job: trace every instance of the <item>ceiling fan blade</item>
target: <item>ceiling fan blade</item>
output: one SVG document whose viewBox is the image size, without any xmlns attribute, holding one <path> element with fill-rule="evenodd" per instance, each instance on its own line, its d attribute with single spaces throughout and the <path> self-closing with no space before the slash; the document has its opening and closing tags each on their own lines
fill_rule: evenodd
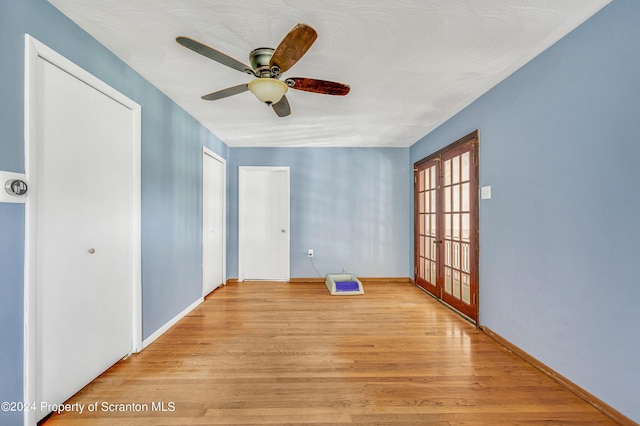
<svg viewBox="0 0 640 426">
<path fill-rule="evenodd" d="M 349 93 L 350 89 L 350 85 L 329 81 L 307 78 L 293 77 L 285 80 L 288 86 L 293 89 L 317 93 L 331 95 L 343 96 Z"/>
<path fill-rule="evenodd" d="M 287 116 L 291 114 L 290 106 L 286 96 L 283 96 L 280 101 L 274 104 L 272 104 L 272 107 L 276 113 L 279 117 L 283 117 Z"/>
<path fill-rule="evenodd" d="M 229 67 L 248 74 L 255 75 L 254 71 L 248 66 L 210 47 L 188 37 L 179 36 L 175 39 L 179 44 L 193 51 L 216 61 Z"/>
<path fill-rule="evenodd" d="M 270 60 L 269 68 L 276 66 L 280 69 L 280 73 L 284 73 L 289 69 L 302 57 L 315 41 L 317 37 L 316 31 L 311 27 L 303 23 L 299 23 L 288 33 L 280 43 L 274 52 Z"/>
<path fill-rule="evenodd" d="M 224 98 L 238 94 L 244 92 L 248 90 L 248 84 L 242 84 L 235 86 L 231 87 L 204 95 L 200 98 L 210 101 Z"/>
</svg>

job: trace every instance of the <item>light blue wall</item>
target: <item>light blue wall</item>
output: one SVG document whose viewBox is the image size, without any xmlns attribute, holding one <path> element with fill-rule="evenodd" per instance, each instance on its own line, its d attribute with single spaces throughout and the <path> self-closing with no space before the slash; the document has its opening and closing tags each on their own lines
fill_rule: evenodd
<svg viewBox="0 0 640 426">
<path fill-rule="evenodd" d="M 492 199 L 480 201 L 480 322 L 631 418 L 640 422 L 640 364 L 637 359 L 640 351 L 637 311 L 640 294 L 640 226 L 640 145 L 637 134 L 640 112 L 640 1 L 617 0 L 537 58 L 411 148 L 412 163 L 474 130 L 480 129 L 480 183 L 492 186 Z"/>
<path fill-rule="evenodd" d="M 203 144 L 227 159 L 228 147 L 162 94 L 44 0 L 4 1 L 0 2 L 0 132 L 0 170 L 24 172 L 24 36 L 28 33 L 142 105 L 142 251 L 143 297 L 143 337 L 147 337 L 201 296 L 201 157 Z M 24 205 L 0 204 L 0 401 L 23 401 L 23 293 Z M 21 413 L 0 413 L 0 425 L 22 424 Z"/>
<path fill-rule="evenodd" d="M 318 276 L 306 254 L 309 248 L 314 249 L 314 264 L 322 276 L 345 269 L 357 275 L 367 277 L 409 277 L 411 251 L 409 247 L 412 194 L 409 184 L 412 178 L 408 148 L 231 148 L 229 158 L 229 178 L 231 191 L 229 195 L 228 277 L 237 277 L 238 267 L 238 166 L 289 166 L 291 175 L 291 276 L 297 278 Z"/>
</svg>

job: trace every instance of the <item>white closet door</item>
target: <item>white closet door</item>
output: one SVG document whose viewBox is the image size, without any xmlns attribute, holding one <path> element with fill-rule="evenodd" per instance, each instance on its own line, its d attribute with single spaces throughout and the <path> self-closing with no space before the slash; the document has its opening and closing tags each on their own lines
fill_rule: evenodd
<svg viewBox="0 0 640 426">
<path fill-rule="evenodd" d="M 44 59 L 38 59 L 38 91 L 36 180 L 36 282 L 37 378 L 36 388 L 38 400 L 50 403 L 62 403 L 112 365 L 132 351 L 133 247 L 133 193 L 132 114 L 130 109 Z"/>
<path fill-rule="evenodd" d="M 239 167 L 239 280 L 275 280 L 288 281 L 290 277 L 290 243 L 289 230 L 290 188 L 289 167 Z"/>
<path fill-rule="evenodd" d="M 203 155 L 203 295 L 205 296 L 224 283 L 224 264 L 226 260 L 225 251 L 226 238 L 225 203 L 225 174 L 226 166 L 224 161 L 213 154 L 205 151 Z"/>
</svg>

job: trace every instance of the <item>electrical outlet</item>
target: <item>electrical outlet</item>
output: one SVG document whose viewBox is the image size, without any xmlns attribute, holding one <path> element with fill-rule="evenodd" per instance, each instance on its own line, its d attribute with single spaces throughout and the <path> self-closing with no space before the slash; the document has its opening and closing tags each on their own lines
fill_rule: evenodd
<svg viewBox="0 0 640 426">
<path fill-rule="evenodd" d="M 314 256 L 314 252 L 313 249 L 308 249 L 307 252 L 307 256 L 311 258 L 312 257 Z"/>
</svg>

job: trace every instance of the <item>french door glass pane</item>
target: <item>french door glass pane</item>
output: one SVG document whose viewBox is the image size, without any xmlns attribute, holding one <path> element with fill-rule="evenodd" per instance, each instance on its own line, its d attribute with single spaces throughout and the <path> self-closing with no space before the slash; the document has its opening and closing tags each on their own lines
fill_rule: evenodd
<svg viewBox="0 0 640 426">
<path fill-rule="evenodd" d="M 461 210 L 467 212 L 465 211 L 469 211 L 470 207 L 470 195 L 469 191 L 470 186 L 469 182 L 468 182 L 461 184 L 461 191 L 462 189 L 461 196 Z"/>
<path fill-rule="evenodd" d="M 469 275 L 465 274 L 463 274 L 462 283 L 462 301 L 467 304 L 471 304 L 470 293 L 470 279 Z"/>
<path fill-rule="evenodd" d="M 446 186 L 443 190 L 444 200 L 444 211 L 446 212 L 450 212 L 451 210 L 451 188 Z"/>
<path fill-rule="evenodd" d="M 460 185 L 454 185 L 452 188 L 452 193 L 453 191 L 452 198 L 453 202 L 452 211 L 456 212 L 460 211 Z"/>
<path fill-rule="evenodd" d="M 451 185 L 451 160 L 446 160 L 444 163 L 444 185 L 449 186 L 447 185 Z"/>
<path fill-rule="evenodd" d="M 456 184 L 460 182 L 460 156 L 457 156 L 452 159 L 451 182 L 452 184 Z"/>
<path fill-rule="evenodd" d="M 470 178 L 470 152 L 466 152 L 462 154 L 461 158 L 462 164 L 461 177 L 461 181 L 464 182 L 469 180 Z"/>
<path fill-rule="evenodd" d="M 458 214 L 452 214 L 453 239 L 458 240 L 460 239 L 460 215 Z"/>
<path fill-rule="evenodd" d="M 453 274 L 453 296 L 457 298 L 460 298 L 460 274 L 458 271 L 454 271 Z"/>
<path fill-rule="evenodd" d="M 461 219 L 462 235 L 461 237 L 462 241 L 469 242 L 470 240 L 470 215 L 469 213 L 465 213 L 461 215 Z"/>
</svg>

